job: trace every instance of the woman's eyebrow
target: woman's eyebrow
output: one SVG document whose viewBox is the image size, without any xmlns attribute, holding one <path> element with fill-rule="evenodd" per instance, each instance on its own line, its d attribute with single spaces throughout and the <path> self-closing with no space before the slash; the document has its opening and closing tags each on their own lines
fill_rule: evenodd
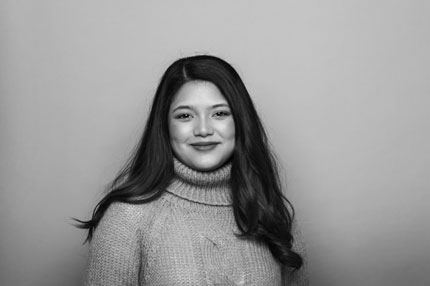
<svg viewBox="0 0 430 286">
<path fill-rule="evenodd" d="M 184 109 L 191 110 L 189 109 L 193 110 L 194 108 L 194 106 L 190 105 L 180 105 L 176 107 L 171 111 L 173 112 Z M 228 107 L 229 109 L 229 105 L 226 103 L 221 103 L 210 106 L 209 108 L 214 109 L 220 107 Z"/>
<path fill-rule="evenodd" d="M 192 109 L 192 106 L 186 105 L 181 105 L 176 107 L 171 111 L 174 112 L 178 110 L 185 109 Z"/>
<path fill-rule="evenodd" d="M 219 103 L 221 104 L 216 104 L 212 106 L 212 108 L 223 107 L 228 107 L 229 109 L 229 105 L 226 103 Z"/>
</svg>

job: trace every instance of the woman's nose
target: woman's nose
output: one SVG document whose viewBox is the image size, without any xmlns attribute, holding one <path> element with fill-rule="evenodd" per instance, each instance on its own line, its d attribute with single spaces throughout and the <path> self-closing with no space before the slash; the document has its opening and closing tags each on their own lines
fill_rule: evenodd
<svg viewBox="0 0 430 286">
<path fill-rule="evenodd" d="M 209 136 L 213 134 L 213 129 L 211 125 L 210 120 L 206 119 L 201 119 L 196 122 L 196 125 L 194 129 L 194 135 L 196 136 L 200 136 L 204 137 Z"/>
</svg>

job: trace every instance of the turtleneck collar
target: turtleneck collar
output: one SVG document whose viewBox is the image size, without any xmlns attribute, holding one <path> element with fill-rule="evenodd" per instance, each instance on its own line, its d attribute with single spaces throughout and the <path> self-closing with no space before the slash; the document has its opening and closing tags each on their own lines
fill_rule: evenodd
<svg viewBox="0 0 430 286">
<path fill-rule="evenodd" d="M 230 177 L 231 167 L 231 163 L 229 163 L 216 170 L 208 172 L 201 172 L 190 168 L 179 161 L 178 159 L 174 158 L 174 166 L 175 176 L 171 184 L 167 188 L 168 192 L 189 201 L 210 205 L 227 206 L 232 204 L 231 199 Z"/>
</svg>

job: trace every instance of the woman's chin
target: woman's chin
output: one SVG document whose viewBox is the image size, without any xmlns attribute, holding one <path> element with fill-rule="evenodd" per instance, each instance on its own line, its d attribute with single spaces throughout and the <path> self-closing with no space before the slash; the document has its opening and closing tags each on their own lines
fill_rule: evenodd
<svg viewBox="0 0 430 286">
<path fill-rule="evenodd" d="M 204 172 L 209 172 L 217 169 L 221 166 L 220 164 L 210 163 L 198 163 L 191 166 L 189 166 L 193 169 L 197 171 Z"/>
<path fill-rule="evenodd" d="M 186 162 L 187 165 L 191 168 L 197 171 L 204 172 L 209 172 L 215 170 L 219 168 L 225 164 L 225 161 L 223 160 L 207 158 L 202 158 L 199 160 L 193 160 L 190 162 Z"/>
</svg>

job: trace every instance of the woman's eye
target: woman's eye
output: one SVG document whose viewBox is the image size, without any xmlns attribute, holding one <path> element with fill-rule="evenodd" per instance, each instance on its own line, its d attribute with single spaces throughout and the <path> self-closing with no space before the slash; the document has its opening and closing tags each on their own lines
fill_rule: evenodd
<svg viewBox="0 0 430 286">
<path fill-rule="evenodd" d="M 175 116 L 176 119 L 180 119 L 184 120 L 192 118 L 191 117 L 191 115 L 189 114 L 183 113 L 185 114 L 179 114 Z"/>
<path fill-rule="evenodd" d="M 230 115 L 232 113 L 225 111 L 219 111 L 215 113 L 214 116 L 217 117 L 225 117 Z"/>
</svg>

